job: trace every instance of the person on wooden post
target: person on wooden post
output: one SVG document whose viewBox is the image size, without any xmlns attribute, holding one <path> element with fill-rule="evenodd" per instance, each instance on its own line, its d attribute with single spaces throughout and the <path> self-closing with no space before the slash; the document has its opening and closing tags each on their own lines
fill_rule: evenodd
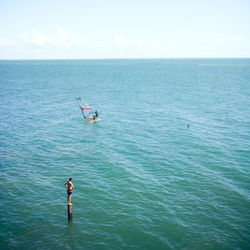
<svg viewBox="0 0 250 250">
<path fill-rule="evenodd" d="M 65 183 L 66 188 L 67 186 L 68 201 L 68 205 L 72 205 L 71 201 L 72 193 L 72 192 L 74 188 L 74 186 L 72 182 L 72 177 L 70 177 L 68 182 Z"/>
</svg>

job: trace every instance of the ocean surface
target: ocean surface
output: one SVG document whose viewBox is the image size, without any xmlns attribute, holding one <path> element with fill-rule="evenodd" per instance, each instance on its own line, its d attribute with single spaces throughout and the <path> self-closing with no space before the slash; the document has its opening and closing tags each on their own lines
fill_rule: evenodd
<svg viewBox="0 0 250 250">
<path fill-rule="evenodd" d="M 169 59 L 125 60 L 86 60 L 0 61 L 0 186 L 1 190 L 0 223 L 0 249 L 208 249 L 250 249 L 250 59 Z M 94 109 L 99 111 L 101 120 L 94 123 L 84 120 L 76 99 L 81 96 Z M 73 221 L 69 222 L 67 216 L 67 196 L 64 184 L 71 176 L 75 187 L 72 198 L 73 210 Z"/>
</svg>

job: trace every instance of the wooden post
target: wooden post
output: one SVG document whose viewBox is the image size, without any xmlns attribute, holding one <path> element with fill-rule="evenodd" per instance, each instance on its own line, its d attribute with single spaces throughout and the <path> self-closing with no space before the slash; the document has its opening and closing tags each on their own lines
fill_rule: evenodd
<svg viewBox="0 0 250 250">
<path fill-rule="evenodd" d="M 68 220 L 70 220 L 71 222 L 72 218 L 72 204 L 70 205 L 68 205 Z"/>
</svg>

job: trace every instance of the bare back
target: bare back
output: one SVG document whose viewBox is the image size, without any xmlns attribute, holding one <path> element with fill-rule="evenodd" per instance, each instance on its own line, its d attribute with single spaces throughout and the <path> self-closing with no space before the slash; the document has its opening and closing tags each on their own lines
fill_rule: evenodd
<svg viewBox="0 0 250 250">
<path fill-rule="evenodd" d="M 68 190 L 73 190 L 74 186 L 72 182 L 71 181 L 67 181 L 69 182 L 65 183 L 65 187 L 66 186 Z"/>
</svg>

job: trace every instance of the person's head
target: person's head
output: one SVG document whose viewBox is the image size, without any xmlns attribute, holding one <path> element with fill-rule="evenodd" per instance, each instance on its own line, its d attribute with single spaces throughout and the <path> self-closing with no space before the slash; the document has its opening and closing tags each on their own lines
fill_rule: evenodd
<svg viewBox="0 0 250 250">
<path fill-rule="evenodd" d="M 70 176 L 69 181 L 72 181 L 72 177 L 71 178 Z"/>
</svg>

